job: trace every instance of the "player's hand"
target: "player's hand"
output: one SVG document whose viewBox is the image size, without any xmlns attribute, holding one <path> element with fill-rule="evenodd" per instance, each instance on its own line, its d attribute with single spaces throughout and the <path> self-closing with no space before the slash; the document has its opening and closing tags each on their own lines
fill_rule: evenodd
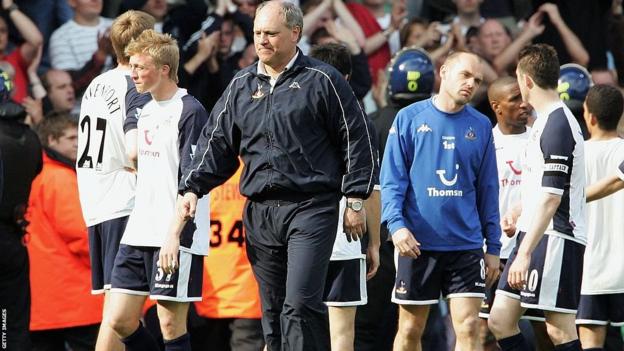
<svg viewBox="0 0 624 351">
<path fill-rule="evenodd" d="M 486 253 L 484 257 L 486 278 L 485 279 L 486 288 L 489 289 L 499 276 L 501 272 L 500 267 L 500 260 L 499 256 L 492 255 Z"/>
<path fill-rule="evenodd" d="M 178 198 L 176 205 L 176 209 L 179 217 L 185 219 L 193 218 L 195 215 L 198 198 L 197 195 L 191 192 L 186 192 L 183 196 Z"/>
<path fill-rule="evenodd" d="M 366 279 L 369 280 L 375 276 L 379 267 L 380 263 L 379 249 L 379 245 L 369 244 L 367 248 L 366 258 L 368 263 L 368 267 L 369 267 L 367 272 Z"/>
<path fill-rule="evenodd" d="M 157 263 L 158 267 L 162 269 L 166 274 L 173 274 L 176 270 L 178 266 L 179 239 L 178 235 L 172 235 L 169 233 L 166 238 L 160 250 L 159 255 L 159 259 Z"/>
<path fill-rule="evenodd" d="M 396 249 L 398 250 L 400 255 L 409 257 L 416 258 L 420 255 L 420 248 L 419 250 L 420 243 L 416 240 L 411 232 L 406 228 L 401 228 L 392 234 L 392 240 Z"/>
<path fill-rule="evenodd" d="M 349 208 L 345 208 L 345 211 L 343 217 L 343 229 L 348 241 L 350 242 L 354 239 L 356 241 L 363 237 L 366 232 L 366 212 L 364 208 L 357 212 Z"/>
<path fill-rule="evenodd" d="M 518 217 L 519 217 L 520 213 L 518 209 L 509 209 L 501 218 L 501 228 L 507 237 L 513 237 L 515 234 L 517 229 L 516 225 Z"/>
<path fill-rule="evenodd" d="M 511 266 L 508 273 L 508 282 L 511 287 L 518 290 L 522 290 L 527 282 L 528 270 L 530 262 L 530 255 L 526 254 L 521 254 L 519 251 Z"/>
</svg>

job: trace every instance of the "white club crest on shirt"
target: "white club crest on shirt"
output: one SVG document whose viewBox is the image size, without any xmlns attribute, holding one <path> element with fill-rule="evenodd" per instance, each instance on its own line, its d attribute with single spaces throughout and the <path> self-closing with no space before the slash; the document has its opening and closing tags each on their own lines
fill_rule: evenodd
<svg viewBox="0 0 624 351">
<path fill-rule="evenodd" d="M 265 95 L 265 94 L 262 90 L 262 86 L 264 86 L 260 83 L 258 83 L 258 85 L 257 90 L 251 95 L 252 99 L 259 99 L 264 97 Z"/>
</svg>

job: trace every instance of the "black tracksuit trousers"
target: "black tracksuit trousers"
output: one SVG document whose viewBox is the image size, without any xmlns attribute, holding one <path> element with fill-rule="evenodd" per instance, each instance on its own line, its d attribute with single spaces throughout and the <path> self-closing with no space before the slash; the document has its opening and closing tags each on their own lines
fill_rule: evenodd
<svg viewBox="0 0 624 351">
<path fill-rule="evenodd" d="M 263 316 L 262 321 L 263 332 L 269 351 L 323 351 L 330 350 L 330 342 L 327 309 L 322 300 L 328 265 L 336 235 L 338 216 L 339 193 L 316 194 L 313 198 L 301 199 L 294 195 L 289 198 L 296 200 L 249 200 L 245 206 L 243 218 L 246 231 L 247 254 L 259 286 Z"/>
</svg>

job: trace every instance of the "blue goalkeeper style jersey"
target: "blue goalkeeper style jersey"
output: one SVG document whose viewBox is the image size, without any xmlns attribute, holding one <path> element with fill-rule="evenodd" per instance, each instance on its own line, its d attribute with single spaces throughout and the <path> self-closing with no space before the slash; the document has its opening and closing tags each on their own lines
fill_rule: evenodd
<svg viewBox="0 0 624 351">
<path fill-rule="evenodd" d="M 382 220 L 392 234 L 401 228 L 408 228 L 420 244 L 420 250 L 443 251 L 456 251 L 482 248 L 484 240 L 489 254 L 500 255 L 500 220 L 498 198 L 499 187 L 495 152 L 491 124 L 487 118 L 469 105 L 456 113 L 445 113 L 434 106 L 432 98 L 416 103 L 400 110 L 389 132 L 381 170 Z"/>
</svg>

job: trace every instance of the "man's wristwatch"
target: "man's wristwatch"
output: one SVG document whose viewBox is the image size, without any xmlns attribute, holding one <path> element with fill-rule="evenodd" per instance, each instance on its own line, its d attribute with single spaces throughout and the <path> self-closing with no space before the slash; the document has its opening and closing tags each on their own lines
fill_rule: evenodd
<svg viewBox="0 0 624 351">
<path fill-rule="evenodd" d="M 363 200 L 357 199 L 353 200 L 347 200 L 347 202 L 346 207 L 354 211 L 355 212 L 360 212 L 363 208 Z"/>
</svg>

